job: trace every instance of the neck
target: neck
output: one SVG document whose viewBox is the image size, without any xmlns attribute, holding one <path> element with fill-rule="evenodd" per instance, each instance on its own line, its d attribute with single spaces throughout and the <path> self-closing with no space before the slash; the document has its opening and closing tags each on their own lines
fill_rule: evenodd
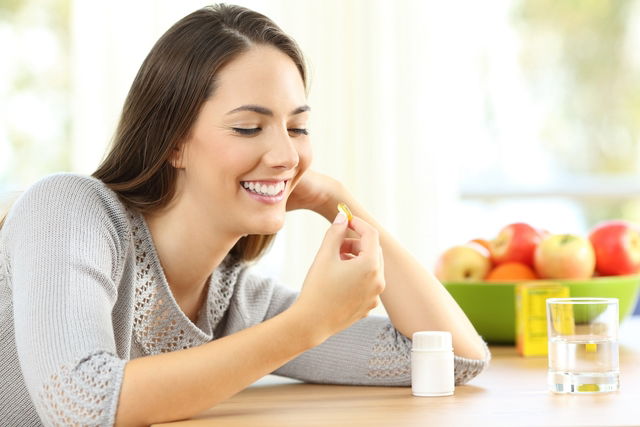
<svg viewBox="0 0 640 427">
<path fill-rule="evenodd" d="M 219 265 L 241 236 L 224 233 L 217 229 L 210 219 L 200 210 L 188 207 L 188 202 L 178 202 L 160 211 L 145 215 L 159 259 L 172 292 L 178 303 L 184 300 L 185 304 L 201 299 L 208 278 Z"/>
</svg>

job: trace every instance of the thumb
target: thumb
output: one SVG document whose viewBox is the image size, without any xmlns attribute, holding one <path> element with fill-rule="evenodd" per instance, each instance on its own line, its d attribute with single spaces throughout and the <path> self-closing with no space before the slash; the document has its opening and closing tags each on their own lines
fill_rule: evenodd
<svg viewBox="0 0 640 427">
<path fill-rule="evenodd" d="M 339 212 L 331 225 L 325 234 L 319 253 L 325 256 L 336 257 L 339 259 L 341 246 L 347 234 L 348 226 L 347 216 L 343 212 Z"/>
</svg>

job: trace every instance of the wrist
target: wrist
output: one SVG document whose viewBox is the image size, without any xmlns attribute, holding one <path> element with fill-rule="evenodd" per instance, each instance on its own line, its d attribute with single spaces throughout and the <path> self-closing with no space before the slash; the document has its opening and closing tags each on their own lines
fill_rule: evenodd
<svg viewBox="0 0 640 427">
<path fill-rule="evenodd" d="M 309 349 L 313 348 L 319 345 L 331 336 L 331 334 L 322 330 L 321 323 L 314 320 L 307 309 L 297 300 L 282 314 L 287 316 L 292 329 L 296 331 L 295 334 L 304 348 Z"/>
<path fill-rule="evenodd" d="M 351 198 L 346 188 L 343 184 L 336 180 L 332 187 L 332 191 L 325 196 L 323 203 L 318 206 L 317 213 L 321 215 L 330 222 L 332 222 L 338 213 L 337 206 L 339 202 L 344 202 L 348 205 L 350 205 Z"/>
</svg>

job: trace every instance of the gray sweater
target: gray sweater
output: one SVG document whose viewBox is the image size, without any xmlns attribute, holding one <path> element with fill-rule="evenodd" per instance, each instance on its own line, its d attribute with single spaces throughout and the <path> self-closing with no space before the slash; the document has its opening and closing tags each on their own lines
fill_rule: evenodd
<svg viewBox="0 0 640 427">
<path fill-rule="evenodd" d="M 94 178 L 70 174 L 56 174 L 43 179 L 26 191 L 13 206 L 0 233 L 0 425 L 110 425 L 114 423 L 125 363 L 134 358 L 193 347 L 236 332 L 271 318 L 289 307 L 298 295 L 270 279 L 254 276 L 247 265 L 228 256 L 210 277 L 207 299 L 195 324 L 185 316 L 172 296 L 143 216 L 127 208 L 111 190 Z M 386 317 L 369 316 L 277 369 L 274 374 L 319 383 L 400 386 L 410 386 L 410 340 L 397 331 Z M 488 363 L 489 351 L 484 361 L 455 357 L 455 382 L 460 385 L 478 374 Z"/>
</svg>

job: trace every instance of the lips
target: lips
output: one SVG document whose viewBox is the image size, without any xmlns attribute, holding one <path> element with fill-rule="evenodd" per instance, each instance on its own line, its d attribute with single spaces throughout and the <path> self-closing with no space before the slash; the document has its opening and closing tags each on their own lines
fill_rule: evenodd
<svg viewBox="0 0 640 427">
<path fill-rule="evenodd" d="M 278 195 L 282 193 L 286 186 L 286 181 L 242 181 L 241 184 L 244 189 L 248 191 L 262 196 L 266 196 L 273 197 Z"/>
<path fill-rule="evenodd" d="M 250 182 L 242 182 L 242 187 L 250 198 L 256 201 L 270 205 L 276 204 L 282 202 L 285 198 L 286 181 L 281 181 L 277 184 L 270 184 L 266 186 L 262 183 L 253 182 L 249 181 Z M 263 194 L 263 187 L 265 192 Z"/>
</svg>

